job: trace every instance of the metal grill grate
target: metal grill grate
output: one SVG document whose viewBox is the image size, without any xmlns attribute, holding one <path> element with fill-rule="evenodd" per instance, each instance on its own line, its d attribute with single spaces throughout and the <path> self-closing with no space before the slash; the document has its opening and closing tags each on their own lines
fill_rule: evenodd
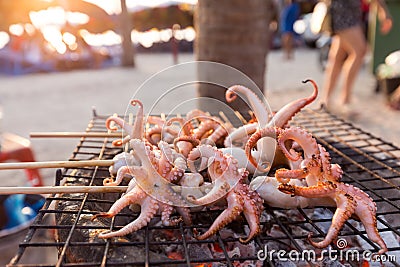
<svg viewBox="0 0 400 267">
<path fill-rule="evenodd" d="M 106 211 L 120 195 L 108 193 L 106 194 L 86 194 L 54 195 L 48 197 L 44 206 L 30 228 L 29 232 L 9 266 L 243 266 L 244 262 L 250 264 L 244 266 L 257 266 L 257 252 L 265 247 L 277 247 L 286 251 L 293 250 L 300 252 L 310 248 L 307 242 L 307 234 L 310 230 L 315 233 L 313 238 L 323 238 L 326 234 L 325 225 L 330 223 L 333 213 L 327 208 L 310 208 L 289 210 L 266 208 L 262 220 L 262 233 L 253 242 L 253 250 L 247 255 L 233 256 L 230 250 L 238 244 L 238 236 L 227 236 L 221 232 L 209 240 L 199 241 L 193 238 L 193 229 L 207 228 L 221 211 L 217 210 L 210 210 L 194 212 L 194 226 L 179 225 L 175 227 L 166 227 L 153 224 L 138 231 L 133 237 L 109 240 L 101 240 L 95 237 L 98 232 L 107 229 L 118 229 L 135 218 L 136 214 L 126 210 L 112 219 L 100 221 L 104 224 L 96 224 L 90 221 L 90 216 L 101 210 Z M 344 181 L 360 188 L 369 194 L 378 205 L 378 229 L 387 243 L 389 239 L 396 241 L 388 243 L 389 255 L 396 255 L 399 262 L 400 248 L 400 149 L 338 118 L 322 109 L 318 110 L 306 110 L 297 115 L 292 124 L 301 126 L 310 131 L 331 154 L 332 162 L 340 164 L 344 170 Z M 123 150 L 114 148 L 109 139 L 101 139 L 82 138 L 75 150 L 71 160 L 109 159 Z M 101 185 L 104 178 L 108 176 L 108 170 L 104 167 L 57 170 L 57 185 L 63 179 L 66 185 L 74 184 Z M 379 248 L 366 237 L 363 228 L 358 228 L 356 222 L 351 219 L 346 224 L 340 236 L 358 243 L 357 248 L 377 252 Z M 58 260 L 50 264 L 45 263 L 25 264 L 24 259 L 31 253 L 39 253 L 44 248 L 52 248 L 58 252 Z M 89 123 L 87 131 L 105 131 L 104 124 L 106 117 L 94 114 L 94 118 Z M 56 241 L 36 242 L 35 237 L 41 231 L 54 231 L 57 235 Z M 176 247 L 183 252 L 180 258 L 160 256 L 157 251 L 165 251 L 167 247 Z M 211 247 L 218 251 L 218 257 L 198 256 L 202 246 Z M 243 235 L 243 219 L 230 224 L 229 228 Z M 274 266 L 278 261 L 275 255 L 258 264 L 264 266 Z M 341 263 L 358 267 L 360 263 L 353 259 L 347 261 L 343 258 Z M 315 217 L 316 210 L 327 216 Z M 55 216 L 56 224 L 45 218 Z M 396 261 L 384 265 L 400 266 Z M 301 263 L 313 265 L 304 261 Z"/>
</svg>

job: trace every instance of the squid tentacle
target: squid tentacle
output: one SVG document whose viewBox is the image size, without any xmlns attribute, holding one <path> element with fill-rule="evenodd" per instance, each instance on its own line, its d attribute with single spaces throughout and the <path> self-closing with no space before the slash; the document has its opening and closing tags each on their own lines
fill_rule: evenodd
<svg viewBox="0 0 400 267">
<path fill-rule="evenodd" d="M 239 238 L 240 242 L 245 244 L 251 241 L 260 231 L 260 220 L 261 214 L 263 210 L 263 201 L 259 195 L 255 191 L 250 191 L 248 185 L 243 184 L 242 187 L 243 193 L 240 193 L 244 199 L 244 206 L 243 213 L 249 225 L 250 231 L 247 238 Z"/>
<path fill-rule="evenodd" d="M 183 219 L 179 218 L 173 219 L 171 218 L 173 211 L 174 210 L 172 206 L 165 204 L 158 204 L 160 205 L 161 213 L 161 220 L 164 226 L 176 226 Z"/>
<path fill-rule="evenodd" d="M 144 136 L 144 111 L 143 104 L 140 100 L 136 99 L 132 99 L 130 103 L 133 107 L 134 106 L 138 105 L 138 109 L 133 127 L 133 131 L 129 134 L 131 138 L 133 138 L 142 139 Z"/>
<path fill-rule="evenodd" d="M 309 234 L 308 239 L 311 245 L 317 248 L 325 248 L 335 240 L 345 223 L 351 216 L 355 212 L 356 204 L 352 196 L 342 193 L 335 197 L 337 204 L 337 208 L 333 217 L 332 222 L 327 234 L 323 240 L 319 242 L 311 241 L 311 234 Z"/>
<path fill-rule="evenodd" d="M 143 201 L 141 205 L 141 212 L 137 219 L 120 229 L 121 230 L 105 233 L 100 233 L 97 237 L 106 239 L 114 237 L 123 236 L 140 229 L 147 225 L 154 216 L 156 213 L 159 207 L 156 200 L 148 197 L 143 200 Z"/>
<path fill-rule="evenodd" d="M 219 183 L 220 182 L 216 183 L 212 189 L 212 190 L 202 197 L 196 199 L 194 196 L 190 195 L 187 196 L 188 201 L 189 201 L 194 204 L 201 205 L 207 205 L 215 202 L 221 199 L 225 196 L 226 196 L 229 191 L 230 187 L 228 183 L 227 182 Z"/>
<path fill-rule="evenodd" d="M 269 128 L 264 128 L 256 131 L 250 138 L 246 144 L 245 148 L 245 152 L 248 159 L 250 163 L 260 171 L 265 172 L 269 171 L 271 165 L 270 162 L 266 168 L 261 167 L 257 162 L 256 162 L 251 153 L 251 150 L 255 147 L 257 143 L 261 138 L 268 137 L 275 139 L 281 132 L 281 129 L 273 127 L 267 127 Z"/>
<path fill-rule="evenodd" d="M 305 154 L 305 158 L 312 158 L 312 156 L 319 156 L 319 148 L 315 139 L 312 135 L 303 129 L 297 127 L 294 127 L 283 130 L 278 137 L 278 144 L 282 151 L 289 160 L 295 161 L 299 160 L 300 156 L 297 152 L 293 151 L 289 151 L 286 145 L 286 141 L 291 140 L 296 142 L 303 150 Z"/>
<path fill-rule="evenodd" d="M 177 117 L 173 117 L 166 122 L 166 126 L 171 126 L 174 122 L 178 122 L 180 124 L 181 128 L 181 135 L 185 135 L 190 136 L 193 130 L 193 127 L 189 120 L 188 122 L 186 119 Z"/>
<path fill-rule="evenodd" d="M 255 92 L 244 86 L 238 85 L 234 85 L 229 88 L 226 92 L 225 97 L 227 102 L 230 103 L 234 101 L 237 97 L 237 93 L 243 94 L 248 100 L 253 112 L 254 112 L 255 116 L 261 127 L 265 127 L 266 126 L 268 122 L 268 118 L 267 114 L 269 114 L 269 112 L 266 106 L 256 94 Z"/>
<path fill-rule="evenodd" d="M 224 227 L 238 217 L 243 210 L 244 202 L 242 198 L 238 195 L 232 191 L 227 195 L 228 206 L 216 219 L 211 226 L 206 232 L 201 235 L 197 236 L 196 239 L 201 240 L 207 239 L 209 237 L 213 235 L 218 231 Z"/>
<path fill-rule="evenodd" d="M 292 117 L 296 114 L 303 108 L 311 103 L 317 98 L 318 92 L 318 87 L 314 80 L 309 79 L 302 82 L 304 83 L 311 82 L 313 86 L 314 90 L 312 94 L 308 97 L 299 99 L 287 104 L 278 111 L 272 118 L 268 125 L 269 126 L 284 127 L 287 122 L 291 120 Z"/>
<path fill-rule="evenodd" d="M 132 168 L 131 166 L 123 166 L 119 169 L 118 169 L 116 177 L 114 182 L 112 179 L 104 179 L 103 181 L 103 185 L 106 186 L 117 186 L 122 182 L 124 178 L 127 174 L 131 174 L 133 169 Z"/>
</svg>

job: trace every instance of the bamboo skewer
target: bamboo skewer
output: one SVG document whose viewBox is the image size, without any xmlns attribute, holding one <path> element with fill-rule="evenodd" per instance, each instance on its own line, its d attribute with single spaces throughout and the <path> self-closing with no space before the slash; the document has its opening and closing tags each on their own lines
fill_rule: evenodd
<svg viewBox="0 0 400 267">
<path fill-rule="evenodd" d="M 125 193 L 129 186 L 43 186 L 39 187 L 0 187 L 0 195 L 23 194 L 48 194 L 71 193 Z M 49 168 L 60 168 L 83 167 L 103 166 L 108 167 L 114 164 L 114 160 L 82 160 L 78 161 L 57 161 L 35 162 L 0 163 L 0 170 L 11 169 L 26 169 Z M 107 131 L 109 132 L 30 132 L 30 138 L 80 138 L 84 137 L 99 138 L 120 138 L 124 134 L 121 132 L 113 132 Z M 129 120 L 131 124 L 133 120 L 133 115 L 129 114 Z"/>
<path fill-rule="evenodd" d="M 247 124 L 247 120 L 243 117 L 241 113 L 237 111 L 234 112 L 235 114 L 243 124 Z"/>
<path fill-rule="evenodd" d="M 125 193 L 129 186 L 43 186 L 39 187 L 0 187 L 0 195 L 23 194 L 48 194 L 71 193 Z"/>
<path fill-rule="evenodd" d="M 30 135 L 31 138 L 79 138 L 83 137 L 104 138 L 120 138 L 123 134 L 120 132 L 113 132 L 109 133 L 105 132 L 31 132 Z"/>
<path fill-rule="evenodd" d="M 82 160 L 80 161 L 55 161 L 33 162 L 22 162 L 4 163 L 0 163 L 0 170 L 9 169 L 27 169 L 48 168 L 63 168 L 86 167 L 93 167 L 97 166 L 106 167 L 114 165 L 114 160 Z"/>
</svg>

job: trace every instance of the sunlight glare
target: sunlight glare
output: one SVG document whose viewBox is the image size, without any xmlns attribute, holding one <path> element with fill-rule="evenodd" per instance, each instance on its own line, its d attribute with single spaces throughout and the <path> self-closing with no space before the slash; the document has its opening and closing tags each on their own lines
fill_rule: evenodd
<svg viewBox="0 0 400 267">
<path fill-rule="evenodd" d="M 122 13 L 121 12 L 120 0 L 86 0 L 84 1 L 89 2 L 95 4 L 104 9 L 109 15 L 116 14 Z"/>
<path fill-rule="evenodd" d="M 142 46 L 146 48 L 150 48 L 153 44 L 154 43 L 152 39 L 148 37 L 150 36 L 149 35 L 145 33 L 139 35 L 138 41 Z"/>
<path fill-rule="evenodd" d="M 134 35 L 135 40 L 143 46 L 143 47 L 148 48 L 152 46 L 154 42 L 155 43 L 160 42 L 161 38 L 160 33 L 157 29 L 154 28 L 149 31 L 143 32 L 136 32 Z"/>
<path fill-rule="evenodd" d="M 66 45 L 63 43 L 58 43 L 56 47 L 55 46 L 56 51 L 60 54 L 65 54 L 67 49 Z"/>
<path fill-rule="evenodd" d="M 89 16 L 83 13 L 79 12 L 67 12 L 66 15 L 66 19 L 70 24 L 75 25 L 81 25 L 85 24 L 89 22 L 90 18 Z"/>
<path fill-rule="evenodd" d="M 167 5 L 172 1 L 164 0 L 149 0 L 145 1 L 141 0 L 126 0 L 128 8 L 131 9 L 135 9 L 135 7 L 147 6 L 148 7 L 163 6 Z M 172 2 L 182 3 L 185 3 L 193 5 L 197 4 L 198 0 L 177 0 L 175 1 Z"/>
<path fill-rule="evenodd" d="M 78 48 L 78 44 L 76 43 L 74 43 L 68 46 L 70 50 L 74 51 Z"/>
<path fill-rule="evenodd" d="M 52 46 L 49 42 L 45 42 L 44 47 L 46 50 L 54 52 L 55 50 L 56 52 L 56 50 L 53 45 Z"/>
<path fill-rule="evenodd" d="M 59 30 L 56 26 L 47 26 L 42 28 L 42 32 L 44 37 L 55 49 L 58 53 L 63 54 L 66 52 L 67 48 L 65 44 L 64 42 L 63 44 L 63 36 Z"/>
<path fill-rule="evenodd" d="M 183 31 L 185 30 L 176 30 L 174 35 L 175 35 L 174 37 L 178 40 L 182 40 L 184 39 L 184 35 Z"/>
<path fill-rule="evenodd" d="M 182 31 L 184 31 L 184 35 L 185 41 L 186 39 L 189 43 L 190 42 L 194 41 L 196 34 L 196 33 L 193 27 L 188 27 Z"/>
<path fill-rule="evenodd" d="M 9 35 L 5 32 L 4 31 L 0 31 L 0 49 L 7 45 L 10 40 L 10 39 Z"/>
<path fill-rule="evenodd" d="M 126 0 L 127 6 L 129 11 L 137 10 L 141 8 L 139 7 L 154 7 L 159 5 L 164 6 L 168 4 L 169 0 L 145 0 L 147 1 L 139 0 Z M 86 0 L 84 1 L 90 2 L 99 6 L 105 10 L 108 14 L 119 14 L 121 11 L 120 0 Z M 192 5 L 193 5 L 197 4 L 198 0 L 176 0 L 177 3 L 186 3 Z"/>
<path fill-rule="evenodd" d="M 293 27 L 294 31 L 298 34 L 303 34 L 305 32 L 306 28 L 306 24 L 304 20 L 298 20 L 294 23 Z"/>
<path fill-rule="evenodd" d="M 70 46 L 76 43 L 76 37 L 72 34 L 68 32 L 65 32 L 62 36 L 62 40 L 69 46 Z"/>
<path fill-rule="evenodd" d="M 30 23 L 26 23 L 24 26 L 25 31 L 29 34 L 28 35 L 32 36 L 36 31 L 35 27 L 31 24 Z"/>
<path fill-rule="evenodd" d="M 172 36 L 172 30 L 168 29 L 160 30 L 154 28 L 149 31 L 143 32 L 139 32 L 134 29 L 131 33 L 131 39 L 134 44 L 139 44 L 146 48 L 151 47 L 154 43 L 165 42 L 169 42 Z M 175 30 L 175 38 L 178 40 L 182 40 L 184 39 L 190 42 L 194 40 L 195 36 L 195 31 L 192 26 L 181 30 Z"/>
<path fill-rule="evenodd" d="M 9 26 L 9 32 L 14 35 L 17 36 L 21 36 L 24 32 L 24 26 L 21 24 L 13 24 Z"/>
<path fill-rule="evenodd" d="M 117 45 L 121 44 L 122 40 L 120 35 L 117 34 L 113 31 L 109 30 L 103 33 L 99 34 L 93 34 L 89 32 L 86 30 L 80 30 L 79 33 L 85 41 L 85 42 L 91 46 L 103 46 L 101 45 L 108 46 Z"/>
<path fill-rule="evenodd" d="M 171 39 L 172 35 L 172 30 L 170 29 L 166 29 L 161 31 L 160 32 L 160 40 L 163 42 L 167 42 Z"/>
<path fill-rule="evenodd" d="M 62 54 L 66 53 L 67 49 L 74 50 L 78 49 L 77 38 L 74 36 L 75 32 L 69 33 L 67 32 L 63 34 L 60 32 L 67 23 L 74 26 L 79 25 L 83 25 L 89 22 L 90 18 L 88 15 L 78 12 L 68 12 L 59 6 L 57 7 L 51 7 L 45 10 L 36 11 L 32 11 L 28 14 L 33 24 L 14 24 L 9 27 L 9 32 L 14 35 L 20 36 L 25 32 L 32 36 L 35 32 L 35 28 L 42 31 L 43 35 L 47 42 L 46 46 L 51 50 Z M 172 29 L 166 29 L 161 30 L 154 28 L 145 32 L 131 31 L 131 37 L 132 41 L 135 45 L 139 44 L 147 48 L 152 47 L 154 43 L 169 42 L 172 36 Z M 121 45 L 122 37 L 115 32 L 110 30 L 101 34 L 94 34 L 90 33 L 86 30 L 80 30 L 79 33 L 88 45 L 100 47 L 105 46 Z M 107 13 L 112 14 L 120 13 L 120 0 L 86 0 L 95 4 L 106 10 Z M 170 3 L 166 0 L 149 0 L 145 2 L 141 0 L 127 0 L 128 9 L 132 11 L 137 7 L 145 7 L 164 6 Z M 196 34 L 192 26 L 187 28 L 174 31 L 176 40 L 186 40 L 190 42 L 194 40 Z M 10 36 L 4 32 L 0 32 L 0 48 L 5 46 L 10 41 Z M 198 0 L 177 0 L 176 2 L 196 4 Z"/>
<path fill-rule="evenodd" d="M 33 24 L 37 29 L 41 29 L 49 25 L 53 25 L 62 26 L 65 24 L 66 20 L 66 13 L 63 8 L 59 7 L 51 7 L 45 10 L 35 11 L 31 11 L 29 14 L 31 20 Z"/>
</svg>

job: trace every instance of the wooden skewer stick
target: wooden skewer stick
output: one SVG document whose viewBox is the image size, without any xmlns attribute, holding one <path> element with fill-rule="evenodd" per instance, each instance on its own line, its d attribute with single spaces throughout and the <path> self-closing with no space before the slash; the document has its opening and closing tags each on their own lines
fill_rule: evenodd
<svg viewBox="0 0 400 267">
<path fill-rule="evenodd" d="M 247 124 L 247 120 L 243 117 L 241 113 L 237 111 L 234 112 L 235 114 L 243 124 Z"/>
<path fill-rule="evenodd" d="M 31 132 L 30 135 L 31 138 L 79 138 L 83 137 L 102 138 L 120 138 L 123 134 L 120 132 L 114 132 L 110 133 L 104 132 Z"/>
<path fill-rule="evenodd" d="M 224 112 L 220 111 L 219 114 L 220 116 L 224 121 L 227 126 L 230 127 L 234 128 L 234 127 L 227 117 Z"/>
<path fill-rule="evenodd" d="M 9 169 L 27 169 L 48 168 L 65 168 L 84 167 L 88 167 L 99 166 L 104 167 L 112 166 L 115 162 L 112 160 L 83 160 L 79 161 L 55 161 L 33 162 L 26 162 L 4 163 L 0 163 L 0 170 Z"/>
<path fill-rule="evenodd" d="M 0 195 L 23 194 L 48 194 L 71 193 L 125 193 L 129 186 L 44 186 L 40 187 L 0 187 Z"/>
</svg>

